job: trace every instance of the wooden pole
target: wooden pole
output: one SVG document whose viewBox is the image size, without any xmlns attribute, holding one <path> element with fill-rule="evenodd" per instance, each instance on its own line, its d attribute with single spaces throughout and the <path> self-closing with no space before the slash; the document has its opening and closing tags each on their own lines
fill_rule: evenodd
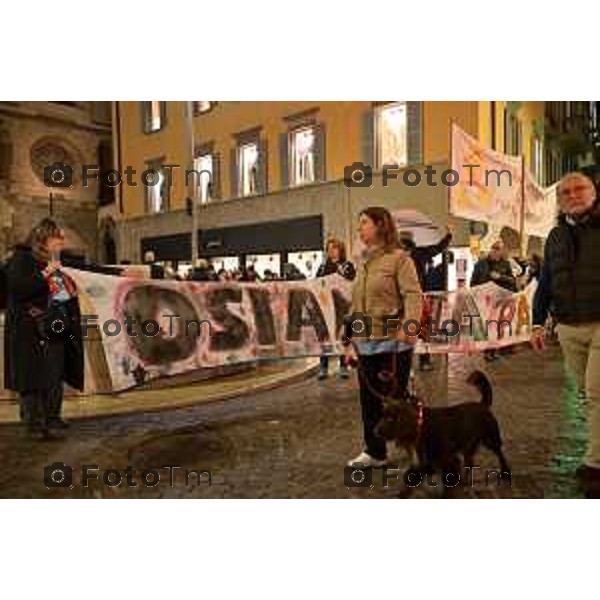
<svg viewBox="0 0 600 600">
<path fill-rule="evenodd" d="M 525 157 L 523 153 L 521 164 L 522 173 L 521 190 L 521 203 L 520 220 L 519 243 L 519 255 L 522 261 L 525 257 L 526 251 L 524 251 L 525 237 L 525 176 L 526 172 L 525 161 Z"/>
<path fill-rule="evenodd" d="M 448 137 L 449 145 L 449 168 L 452 169 L 453 159 L 453 137 L 454 119 L 452 116 L 449 121 L 449 133 Z M 443 264 L 443 282 L 444 290 L 448 290 L 448 256 L 446 251 L 442 256 Z M 451 193 L 453 186 L 447 186 L 447 225 L 450 221 L 451 211 Z"/>
<path fill-rule="evenodd" d="M 449 121 L 449 154 L 448 152 L 449 160 L 449 168 L 452 169 L 453 155 L 452 135 L 454 124 L 454 118 L 451 117 Z M 453 186 L 447 186 L 447 206 L 448 218 L 450 215 L 450 209 L 451 191 Z"/>
<path fill-rule="evenodd" d="M 191 188 L 187 190 L 192 200 L 192 221 L 191 244 L 191 268 L 195 268 L 199 253 L 198 242 L 198 223 L 199 219 L 198 208 L 198 199 L 192 182 Z M 190 158 L 193 170 L 194 166 L 195 150 L 193 124 L 193 101 L 186 102 L 187 114 L 187 125 L 189 138 L 188 141 L 188 148 L 191 154 Z M 193 183 L 193 178 L 189 178 L 191 179 Z"/>
</svg>

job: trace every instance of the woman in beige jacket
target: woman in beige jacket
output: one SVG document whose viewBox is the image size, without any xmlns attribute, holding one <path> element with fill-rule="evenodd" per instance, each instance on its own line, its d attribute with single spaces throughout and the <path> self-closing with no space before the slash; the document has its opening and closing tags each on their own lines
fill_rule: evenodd
<svg viewBox="0 0 600 600">
<path fill-rule="evenodd" d="M 348 464 L 362 463 L 364 467 L 384 465 L 386 458 L 386 445 L 384 440 L 375 434 L 374 430 L 382 415 L 384 397 L 405 397 L 410 374 L 412 355 L 412 345 L 416 342 L 421 315 L 421 289 L 415 267 L 410 255 L 398 247 L 397 234 L 392 217 L 386 209 L 381 207 L 369 207 L 360 212 L 358 228 L 359 237 L 366 248 L 362 261 L 358 268 L 352 294 L 352 314 L 348 320 L 348 334 L 357 343 L 348 347 L 358 351 L 358 367 L 365 450 Z"/>
</svg>

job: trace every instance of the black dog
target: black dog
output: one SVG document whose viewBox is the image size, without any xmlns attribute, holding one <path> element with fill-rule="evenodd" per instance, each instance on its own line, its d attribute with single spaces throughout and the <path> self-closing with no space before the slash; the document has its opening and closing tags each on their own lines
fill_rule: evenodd
<svg viewBox="0 0 600 600">
<path fill-rule="evenodd" d="M 468 383 L 475 386 L 481 392 L 481 402 L 470 402 L 448 407 L 424 407 L 419 404 L 397 401 L 385 402 L 383 417 L 376 427 L 375 432 L 387 440 L 395 441 L 397 446 L 405 448 L 410 455 L 418 458 L 418 471 L 431 472 L 436 469 L 449 470 L 456 470 L 460 464 L 459 454 L 463 456 L 465 467 L 473 467 L 473 458 L 481 443 L 495 453 L 499 460 L 502 472 L 511 472 L 502 451 L 502 441 L 498 422 L 491 411 L 492 399 L 492 387 L 486 376 L 481 371 L 474 371 L 467 379 Z"/>
</svg>

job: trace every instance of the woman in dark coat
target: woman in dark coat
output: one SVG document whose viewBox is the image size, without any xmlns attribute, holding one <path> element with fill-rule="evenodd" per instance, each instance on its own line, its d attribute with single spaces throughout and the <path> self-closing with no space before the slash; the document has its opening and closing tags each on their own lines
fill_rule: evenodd
<svg viewBox="0 0 600 600">
<path fill-rule="evenodd" d="M 20 393 L 21 415 L 33 437 L 40 439 L 52 437 L 54 431 L 66 426 L 61 417 L 64 381 L 78 390 L 83 390 L 84 364 L 80 311 L 75 284 L 63 271 L 59 258 L 64 245 L 64 234 L 52 219 L 44 219 L 31 233 L 26 244 L 17 246 L 6 266 L 7 304 L 5 335 L 5 386 Z"/>
<path fill-rule="evenodd" d="M 326 246 L 326 261 L 322 263 L 316 273 L 316 277 L 323 277 L 337 273 L 350 281 L 354 280 L 356 273 L 354 265 L 346 257 L 345 245 L 342 240 L 333 237 L 328 239 Z M 329 358 L 327 354 L 322 354 L 320 358 L 320 367 L 318 375 L 318 380 L 325 380 L 328 376 Z M 339 359 L 339 369 L 338 373 L 340 378 L 345 379 L 349 378 L 349 373 L 344 354 Z"/>
</svg>

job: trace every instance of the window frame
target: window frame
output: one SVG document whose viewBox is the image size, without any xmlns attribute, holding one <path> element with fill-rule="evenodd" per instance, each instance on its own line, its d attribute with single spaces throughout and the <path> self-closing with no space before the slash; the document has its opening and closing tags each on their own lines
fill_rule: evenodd
<svg viewBox="0 0 600 600">
<path fill-rule="evenodd" d="M 207 151 L 203 151 L 195 155 L 193 168 L 198 171 L 202 171 L 202 169 L 196 169 L 196 161 L 206 157 L 210 157 L 211 165 L 210 174 L 211 172 L 210 180 L 206 185 L 206 199 L 202 199 L 202 193 L 203 181 L 201 176 L 199 179 L 196 186 L 194 186 L 194 196 L 195 200 L 200 202 L 203 205 L 213 202 L 215 199 L 213 195 L 212 188 L 210 184 L 214 177 L 214 171 L 216 159 L 214 151 L 211 150 Z M 195 174 L 194 177 L 198 177 Z"/>
<path fill-rule="evenodd" d="M 164 168 L 164 158 L 145 160 L 146 170 L 154 170 L 159 172 L 164 179 L 164 183 L 161 183 L 154 186 L 141 185 L 145 188 L 145 214 L 152 215 L 157 215 L 169 212 L 170 208 L 170 188 L 167 174 Z M 162 206 L 162 210 L 151 210 L 151 200 L 150 195 L 157 187 L 161 191 L 164 184 L 165 188 L 166 192 L 164 198 L 161 192 Z"/>
<path fill-rule="evenodd" d="M 374 121 L 373 125 L 375 170 L 381 170 L 385 164 L 397 164 L 401 168 L 410 165 L 409 157 L 410 153 L 409 148 L 409 126 L 408 101 L 394 101 L 375 104 L 373 108 L 373 117 Z M 383 131 L 381 126 L 382 118 L 382 113 L 393 108 L 402 106 L 404 109 L 404 125 L 405 129 L 404 136 L 404 145 L 405 159 L 404 163 L 399 163 L 383 160 L 383 146 L 382 139 Z"/>
<path fill-rule="evenodd" d="M 150 135 L 158 133 L 164 130 L 166 126 L 166 116 L 167 112 L 166 101 L 142 101 L 140 106 L 142 121 L 142 130 L 145 135 Z M 159 127 L 155 129 L 152 128 L 153 117 L 152 114 L 153 102 L 158 102 L 159 120 Z"/>
<path fill-rule="evenodd" d="M 319 182 L 316 171 L 316 149 L 318 130 L 318 125 L 315 123 L 307 123 L 295 127 L 289 130 L 288 134 L 289 186 L 292 188 L 302 187 L 308 185 L 312 185 Z M 295 160 L 296 156 L 295 141 L 296 136 L 305 131 L 313 131 L 312 166 L 312 171 L 313 179 L 309 181 L 305 180 L 300 182 L 296 180 L 296 165 Z"/>
<path fill-rule="evenodd" d="M 260 138 L 256 137 L 255 139 L 249 139 L 239 142 L 236 149 L 236 160 L 238 175 L 237 179 L 238 183 L 238 192 L 237 197 L 247 198 L 248 197 L 253 197 L 258 195 L 260 186 L 259 177 L 261 155 L 260 150 Z M 254 190 L 247 193 L 244 192 L 244 167 L 242 159 L 243 155 L 243 150 L 250 146 L 254 146 L 256 153 L 256 159 L 254 173 Z"/>
</svg>

